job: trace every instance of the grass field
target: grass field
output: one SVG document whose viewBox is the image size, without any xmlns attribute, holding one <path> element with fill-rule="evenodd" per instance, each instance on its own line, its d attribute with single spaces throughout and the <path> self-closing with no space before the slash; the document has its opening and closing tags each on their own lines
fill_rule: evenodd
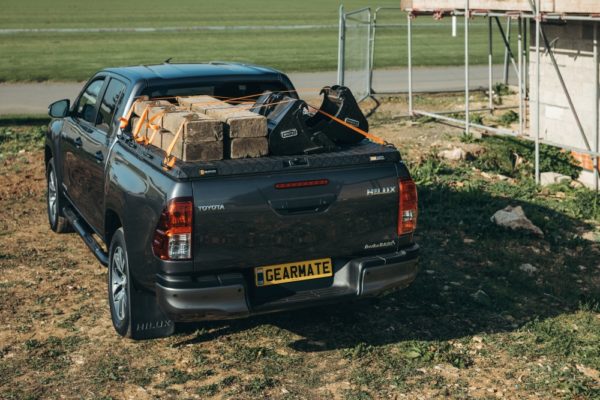
<svg viewBox="0 0 600 400">
<path fill-rule="evenodd" d="M 43 0 L 27 0 L 6 3 L 0 16 L 0 29 L 152 27 L 233 26 L 265 27 L 242 30 L 125 33 L 121 32 L 49 32 L 0 34 L 0 81 L 84 80 L 99 69 L 109 66 L 160 63 L 173 56 L 173 62 L 221 60 L 245 62 L 268 65 L 286 71 L 320 71 L 337 69 L 337 43 L 338 1 L 323 2 L 318 0 L 294 1 L 247 1 L 243 0 L 205 1 L 181 1 L 175 2 L 135 0 L 124 2 L 113 1 L 90 3 L 62 0 L 49 3 Z M 449 19 L 437 23 L 429 17 L 420 17 L 415 21 L 414 42 L 414 61 L 416 65 L 454 65 L 463 63 L 463 43 L 461 37 L 451 38 Z M 406 65 L 406 30 L 403 26 L 378 29 L 376 40 L 375 68 L 383 68 Z M 473 19 L 472 24 L 472 63 L 487 63 L 487 20 Z M 343 2 L 348 11 L 368 5 L 398 7 L 398 1 L 385 0 L 374 3 L 352 0 Z M 405 24 L 406 16 L 398 11 L 388 11 L 378 16 L 381 23 Z M 311 28 L 290 30 L 273 30 L 270 26 L 319 25 Z M 496 36 L 496 63 L 501 60 L 501 40 Z"/>
<path fill-rule="evenodd" d="M 87 398 L 91 399 L 212 398 L 253 399 L 422 399 L 441 398 L 600 399 L 600 201 L 590 190 L 561 185 L 540 189 L 531 178 L 531 154 L 523 144 L 461 136 L 462 130 L 422 120 L 410 121 L 397 116 L 406 112 L 404 102 L 385 102 L 371 120 L 372 132 L 399 146 L 418 184 L 420 208 L 417 242 L 422 246 L 421 273 L 410 288 L 373 299 L 240 320 L 187 325 L 172 338 L 136 343 L 118 338 L 112 328 L 106 300 L 106 269 L 102 268 L 76 234 L 55 235 L 47 227 L 42 143 L 43 119 L 0 119 L 0 284 L 0 395 L 2 399 Z M 508 205 L 521 205 L 531 220 L 544 231 L 544 238 L 502 229 L 489 221 L 492 213 Z M 447 162 L 436 158 L 436 151 L 447 146 L 462 146 L 480 154 L 471 161 Z M 418 99 L 414 100 L 420 108 L 459 103 L 459 98 Z M 524 159 L 518 168 L 500 168 L 515 150 Z M 523 264 L 535 267 L 523 270 Z"/>
</svg>

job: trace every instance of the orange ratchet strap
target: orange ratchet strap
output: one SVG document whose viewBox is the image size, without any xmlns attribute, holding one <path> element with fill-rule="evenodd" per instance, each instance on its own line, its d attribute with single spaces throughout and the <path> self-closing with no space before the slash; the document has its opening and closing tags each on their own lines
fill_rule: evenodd
<svg viewBox="0 0 600 400">
<path fill-rule="evenodd" d="M 155 137 L 158 132 L 160 131 L 161 127 L 157 125 L 153 124 L 153 122 L 157 119 L 161 117 L 165 114 L 165 111 L 162 111 L 154 116 L 154 117 L 150 118 L 147 124 L 152 130 L 153 131 L 151 137 L 146 140 L 146 144 L 152 144 Z"/>
<path fill-rule="evenodd" d="M 126 116 L 119 118 L 120 123 L 120 127 L 121 129 L 125 129 L 128 125 L 135 106 L 138 103 L 144 99 L 142 98 L 137 98 L 132 104 L 126 115 Z"/>
<path fill-rule="evenodd" d="M 360 134 L 376 143 L 383 145 L 387 145 L 387 142 L 379 137 L 364 131 L 363 130 L 336 117 L 324 111 L 323 111 L 316 107 L 309 105 L 310 107 L 314 109 L 318 112 L 328 117 L 338 123 Z"/>
<path fill-rule="evenodd" d="M 180 125 L 175 136 L 167 149 L 166 154 L 166 155 L 163 161 L 163 165 L 167 168 L 171 169 L 174 165 L 176 160 L 176 157 L 171 155 L 171 153 L 179 137 L 183 131 L 185 125 L 188 119 L 184 119 Z"/>
</svg>

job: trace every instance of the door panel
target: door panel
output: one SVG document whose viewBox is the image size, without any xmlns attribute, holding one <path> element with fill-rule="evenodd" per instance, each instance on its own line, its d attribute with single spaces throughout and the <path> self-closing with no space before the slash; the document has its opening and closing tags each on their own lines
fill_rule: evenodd
<svg viewBox="0 0 600 400">
<path fill-rule="evenodd" d="M 61 146 L 63 158 L 63 177 L 67 195 L 73 204 L 86 220 L 91 223 L 88 203 L 90 198 L 88 185 L 91 180 L 90 161 L 86 149 L 90 149 L 90 135 L 93 135 L 95 130 L 94 126 L 98 109 L 98 101 L 103 91 L 105 84 L 105 77 L 101 76 L 90 81 L 75 103 L 69 117 L 65 118 L 65 122 L 61 136 Z"/>
<path fill-rule="evenodd" d="M 104 201 L 105 163 L 112 134 L 117 124 L 115 120 L 115 110 L 119 105 L 122 99 L 126 85 L 117 79 L 111 78 L 101 96 L 97 106 L 98 110 L 94 127 L 81 124 L 82 150 L 81 159 L 83 164 L 82 169 L 81 184 L 84 189 L 82 196 L 84 200 L 81 210 L 89 224 L 102 234 L 104 223 Z"/>
</svg>

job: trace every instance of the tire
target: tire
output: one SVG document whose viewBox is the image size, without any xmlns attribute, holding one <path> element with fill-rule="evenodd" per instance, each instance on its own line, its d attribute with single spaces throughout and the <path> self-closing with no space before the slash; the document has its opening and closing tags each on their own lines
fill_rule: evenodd
<svg viewBox="0 0 600 400">
<path fill-rule="evenodd" d="M 164 314 L 158 305 L 155 294 L 141 288 L 137 288 L 131 273 L 131 266 L 123 228 L 119 228 L 113 235 L 109 249 L 108 282 L 108 297 L 111 317 L 114 329 L 121 336 L 136 340 L 167 337 L 175 332 L 175 323 Z"/>
<path fill-rule="evenodd" d="M 111 317 L 114 328 L 119 335 L 126 337 L 131 337 L 132 332 L 131 327 L 131 281 L 129 271 L 129 262 L 123 228 L 119 228 L 114 234 L 111 241 L 109 250 L 108 281 L 108 295 Z"/>
<path fill-rule="evenodd" d="M 70 225 L 62 213 L 62 208 L 64 204 L 64 200 L 62 196 L 53 158 L 48 161 L 46 174 L 47 182 L 47 194 L 46 198 L 48 219 L 50 227 L 55 233 L 64 233 L 72 231 Z"/>
</svg>

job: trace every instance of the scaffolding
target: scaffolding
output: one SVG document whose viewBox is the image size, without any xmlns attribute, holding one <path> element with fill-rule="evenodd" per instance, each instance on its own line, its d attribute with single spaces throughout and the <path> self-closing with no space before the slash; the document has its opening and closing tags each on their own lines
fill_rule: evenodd
<svg viewBox="0 0 600 400">
<path fill-rule="evenodd" d="M 432 9 L 406 10 L 408 113 L 412 117 L 422 115 L 441 121 L 449 122 L 463 126 L 468 136 L 472 128 L 483 130 L 496 134 L 518 137 L 535 142 L 535 182 L 540 183 L 540 143 L 591 156 L 593 160 L 595 189 L 598 190 L 598 167 L 600 134 L 599 113 L 600 100 L 598 76 L 599 47 L 598 42 L 598 25 L 600 14 L 558 14 L 541 12 L 541 0 L 530 0 L 531 11 L 499 11 L 472 9 L 469 0 L 465 0 L 464 9 Z M 464 119 L 453 118 L 443 111 L 431 112 L 415 109 L 414 105 L 413 70 L 413 20 L 420 15 L 429 15 L 439 20 L 446 16 L 456 19 L 464 17 Z M 473 17 L 486 17 L 488 21 L 488 110 L 493 111 L 495 106 L 493 102 L 494 89 L 493 70 L 493 33 L 495 24 L 501 37 L 505 52 L 504 73 L 503 79 L 507 81 L 507 72 L 510 64 L 516 73 L 518 96 L 518 131 L 482 125 L 471 121 L 470 85 L 469 23 Z M 586 21 L 593 22 L 593 34 L 594 92 L 593 139 L 591 144 L 588 139 L 559 66 L 556 60 L 552 46 L 546 34 L 542 22 L 550 21 Z M 540 70 L 542 48 L 549 57 L 574 120 L 585 147 L 571 146 L 541 138 L 540 125 L 540 89 L 542 82 Z M 369 37 L 370 67 L 368 81 L 372 83 L 374 47 L 378 13 L 389 7 L 378 7 L 373 15 Z M 338 71 L 339 83 L 343 85 L 344 55 L 344 40 L 343 31 L 345 14 L 342 6 L 340 12 L 340 27 Z M 536 87 L 532 97 L 535 101 L 530 120 L 532 126 L 528 136 L 525 132 L 528 88 L 532 86 Z M 511 47 L 510 30 L 510 20 L 517 21 L 517 51 L 516 56 Z M 535 56 L 535 71 L 528 75 L 528 66 L 532 56 Z M 534 45 L 528 45 L 528 32 L 535 34 Z M 502 26 L 502 18 L 508 22 L 506 30 Z M 369 87 L 368 96 L 373 96 L 373 90 Z M 530 29 L 532 24 L 535 28 L 535 33 Z M 532 79 L 535 85 L 531 85 Z"/>
</svg>

